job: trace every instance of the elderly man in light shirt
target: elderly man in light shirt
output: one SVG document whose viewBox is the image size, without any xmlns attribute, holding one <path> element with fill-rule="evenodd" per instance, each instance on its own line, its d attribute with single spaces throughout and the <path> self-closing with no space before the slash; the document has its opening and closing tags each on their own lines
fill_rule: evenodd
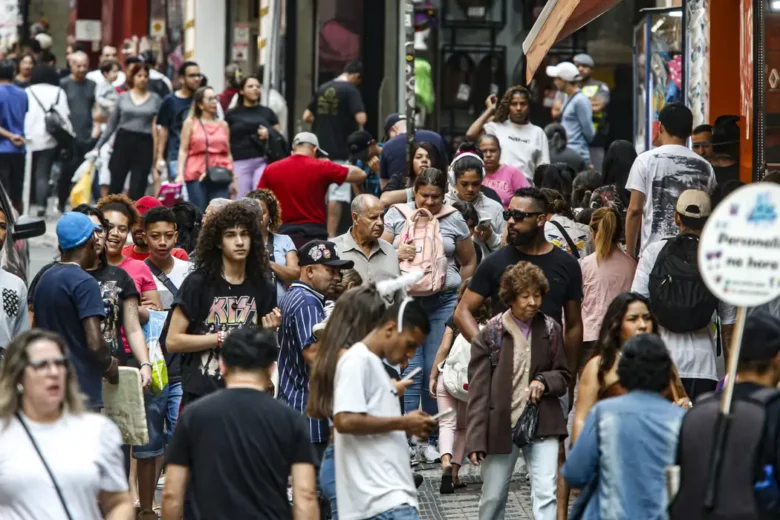
<svg viewBox="0 0 780 520">
<path fill-rule="evenodd" d="M 364 283 L 381 281 L 388 278 L 392 278 L 401 275 L 396 251 L 390 243 L 380 238 L 384 229 L 383 219 L 384 209 L 379 199 L 373 195 L 361 194 L 354 198 L 351 204 L 352 225 L 346 233 L 333 239 L 340 258 L 354 262 L 354 268 L 361 276 Z"/>
</svg>

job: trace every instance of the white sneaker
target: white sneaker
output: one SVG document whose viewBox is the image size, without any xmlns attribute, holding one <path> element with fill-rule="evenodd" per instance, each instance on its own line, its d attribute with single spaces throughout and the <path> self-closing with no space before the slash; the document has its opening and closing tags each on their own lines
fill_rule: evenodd
<svg viewBox="0 0 780 520">
<path fill-rule="evenodd" d="M 437 463 L 441 461 L 440 455 L 437 449 L 434 445 L 430 444 L 426 444 L 421 446 L 420 447 L 420 455 L 423 460 L 427 463 Z"/>
<path fill-rule="evenodd" d="M 409 445 L 409 450 L 410 462 L 412 466 L 419 464 L 419 462 L 417 450 L 415 446 L 414 446 Z"/>
</svg>

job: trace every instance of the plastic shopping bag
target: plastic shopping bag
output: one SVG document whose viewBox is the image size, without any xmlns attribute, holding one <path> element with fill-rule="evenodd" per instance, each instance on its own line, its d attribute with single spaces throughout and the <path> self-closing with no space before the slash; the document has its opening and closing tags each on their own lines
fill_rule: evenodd
<svg viewBox="0 0 780 520">
<path fill-rule="evenodd" d="M 155 395 L 160 395 L 165 387 L 168 383 L 168 375 L 166 362 L 160 344 L 160 337 L 164 327 L 168 313 L 163 311 L 149 311 L 149 320 L 143 327 L 149 353 L 149 359 L 152 366 L 152 390 Z"/>
<path fill-rule="evenodd" d="M 95 164 L 94 160 L 86 160 L 80 165 L 73 178 L 76 183 L 70 194 L 70 204 L 74 208 L 81 204 L 87 204 L 91 201 L 92 185 L 92 172 Z"/>
</svg>

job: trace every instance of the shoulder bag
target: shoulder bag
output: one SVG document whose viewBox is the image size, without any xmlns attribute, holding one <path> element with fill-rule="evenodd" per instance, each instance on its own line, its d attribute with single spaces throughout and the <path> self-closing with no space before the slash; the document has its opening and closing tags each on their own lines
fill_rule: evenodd
<svg viewBox="0 0 780 520">
<path fill-rule="evenodd" d="M 63 507 L 68 520 L 73 520 L 73 517 L 70 512 L 65 501 L 64 496 L 53 473 L 50 468 L 28 428 L 18 411 L 14 414 L 22 426 L 48 474 L 52 482 Z"/>
<path fill-rule="evenodd" d="M 174 297 L 177 293 L 178 289 L 162 270 L 148 258 L 144 261 L 150 269 L 152 273 L 168 290 Z"/>
<path fill-rule="evenodd" d="M 570 249 L 571 253 L 576 259 L 580 259 L 580 255 L 575 243 L 573 241 L 562 225 L 558 222 L 553 220 L 548 221 L 555 226 L 561 233 L 566 242 Z"/>
<path fill-rule="evenodd" d="M 233 173 L 227 168 L 217 166 L 213 167 L 209 167 L 209 151 L 208 153 L 209 146 L 208 133 L 202 119 L 199 118 L 198 120 L 203 130 L 206 143 L 205 150 L 206 178 L 214 184 L 219 185 L 230 185 L 233 181 Z"/>
</svg>

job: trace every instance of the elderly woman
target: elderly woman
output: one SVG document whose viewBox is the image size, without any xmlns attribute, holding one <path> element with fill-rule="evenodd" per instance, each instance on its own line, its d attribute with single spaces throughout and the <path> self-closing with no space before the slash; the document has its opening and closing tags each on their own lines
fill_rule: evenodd
<svg viewBox="0 0 780 520">
<path fill-rule="evenodd" d="M 548 281 L 539 267 L 527 262 L 519 262 L 507 270 L 501 278 L 499 295 L 508 308 L 506 312 L 491 319 L 474 339 L 469 367 L 469 399 L 467 413 L 467 449 L 471 463 L 480 466 L 483 484 L 479 507 L 479 520 L 503 519 L 511 476 L 521 450 L 531 474 L 532 506 L 535 520 L 555 520 L 557 510 L 557 466 L 559 441 L 567 435 L 566 423 L 559 398 L 566 393 L 571 376 L 563 346 L 563 338 L 560 325 L 540 311 L 542 299 L 549 289 Z M 529 402 L 538 408 L 538 425 L 533 442 L 520 448 L 513 443 L 512 431 Z"/>
<path fill-rule="evenodd" d="M 128 491 L 128 484 L 124 469 L 120 431 L 109 419 L 99 414 L 85 413 L 74 368 L 69 359 L 67 348 L 59 335 L 33 328 L 19 336 L 8 345 L 0 374 L 0 489 L 0 518 L 53 518 L 126 520 L 134 517 L 134 509 Z"/>
<path fill-rule="evenodd" d="M 418 350 L 409 364 L 408 371 L 421 366 L 422 372 L 413 377 L 414 382 L 404 394 L 406 411 L 419 408 L 421 398 L 423 410 L 432 415 L 438 410 L 436 400 L 423 390 L 423 381 L 429 381 L 435 358 L 442 340 L 446 323 L 452 315 L 457 302 L 457 293 L 462 280 L 472 276 L 476 268 L 476 255 L 469 228 L 460 213 L 449 205 L 443 204 L 447 188 L 447 178 L 445 173 L 432 167 L 424 170 L 416 177 L 414 187 L 414 201 L 407 204 L 397 204 L 388 211 L 385 218 L 385 230 L 381 238 L 392 244 L 398 251 L 398 258 L 402 261 L 414 261 L 425 252 L 416 250 L 415 246 L 401 239 L 406 233 L 407 215 L 411 215 L 418 209 L 424 209 L 437 219 L 447 262 L 445 281 L 437 292 L 420 297 L 419 300 L 429 317 L 431 330 L 426 341 Z M 433 443 L 421 447 L 422 454 L 426 461 L 432 463 L 441 460 Z"/>
</svg>

